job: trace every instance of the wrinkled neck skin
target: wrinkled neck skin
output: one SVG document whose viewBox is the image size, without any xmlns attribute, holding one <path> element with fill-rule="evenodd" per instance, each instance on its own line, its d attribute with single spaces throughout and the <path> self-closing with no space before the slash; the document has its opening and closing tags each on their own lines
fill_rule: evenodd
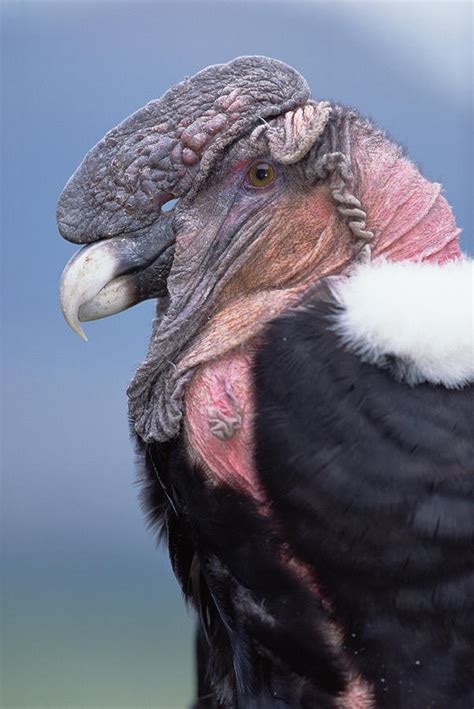
<svg viewBox="0 0 474 709">
<path fill-rule="evenodd" d="M 145 442 L 167 440 L 178 434 L 183 413 L 183 396 L 195 368 L 219 357 L 257 336 L 267 322 L 295 302 L 314 281 L 325 276 L 344 272 L 354 259 L 357 251 L 355 240 L 345 218 L 338 213 L 327 182 L 317 181 L 307 192 L 293 194 L 286 205 L 275 205 L 285 228 L 261 230 L 252 243 L 231 245 L 219 258 L 220 277 L 217 282 L 198 288 L 191 284 L 186 294 L 174 299 L 172 293 L 168 310 L 155 319 L 147 358 L 136 374 L 128 390 L 131 417 L 136 431 Z M 316 144 L 305 160 L 308 171 L 325 152 L 343 151 L 351 168 L 351 191 L 360 201 L 367 214 L 367 226 L 373 233 L 372 256 L 396 260 L 416 259 L 442 262 L 460 256 L 457 238 L 459 234 L 450 207 L 441 193 L 441 186 L 424 178 L 398 147 L 372 126 L 345 109 L 336 106 L 322 140 Z M 301 247 L 293 253 L 288 244 L 289 224 L 292 240 Z M 187 271 L 184 253 L 183 262 L 175 268 Z M 197 271 L 192 278 L 198 284 L 200 276 Z"/>
<path fill-rule="evenodd" d="M 367 212 L 369 225 L 375 236 L 372 254 L 373 258 L 381 257 L 395 261 L 409 260 L 428 261 L 440 263 L 461 257 L 458 240 L 461 229 L 457 228 L 451 208 L 442 194 L 442 186 L 426 179 L 402 152 L 401 148 L 388 141 L 381 133 L 375 132 L 366 122 L 358 122 L 354 127 L 352 139 L 352 163 L 357 194 Z"/>
</svg>

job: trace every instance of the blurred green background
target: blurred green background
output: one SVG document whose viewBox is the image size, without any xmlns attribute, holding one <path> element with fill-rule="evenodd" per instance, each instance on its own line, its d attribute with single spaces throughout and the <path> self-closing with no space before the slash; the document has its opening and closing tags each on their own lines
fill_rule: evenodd
<svg viewBox="0 0 474 709">
<path fill-rule="evenodd" d="M 2 3 L 2 89 L 3 397 L 1 533 L 2 553 L 1 706 L 5 708 L 185 708 L 193 692 L 192 627 L 164 551 L 157 551 L 140 512 L 134 480 L 134 455 L 127 428 L 125 386 L 145 352 L 154 306 L 148 302 L 115 318 L 87 325 L 90 342 L 84 345 L 65 325 L 57 304 L 57 286 L 63 266 L 76 248 L 60 239 L 55 226 L 55 204 L 64 183 L 89 148 L 122 119 L 173 84 L 205 66 L 245 54 L 267 54 L 291 63 L 308 79 L 316 98 L 337 100 L 358 107 L 403 144 L 428 177 L 441 182 L 463 229 L 462 246 L 472 253 L 472 4 L 468 2 L 178 2 L 16 2 Z"/>
</svg>

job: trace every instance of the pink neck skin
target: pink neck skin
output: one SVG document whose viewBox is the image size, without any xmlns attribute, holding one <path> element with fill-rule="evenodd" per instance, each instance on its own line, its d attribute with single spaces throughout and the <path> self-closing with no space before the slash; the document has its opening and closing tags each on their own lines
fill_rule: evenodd
<svg viewBox="0 0 474 709">
<path fill-rule="evenodd" d="M 186 394 L 186 409 L 185 426 L 191 457 L 203 467 L 215 482 L 223 482 L 249 495 L 259 503 L 264 505 L 264 496 L 256 477 L 252 460 L 253 446 L 253 418 L 254 404 L 251 380 L 251 370 L 255 348 L 250 345 L 233 351 L 197 369 Z M 213 433 L 214 423 L 220 419 L 225 425 L 226 421 L 241 421 L 234 424 L 233 436 L 223 441 Z"/>
<path fill-rule="evenodd" d="M 399 147 L 360 128 L 353 142 L 352 157 L 355 172 L 359 174 L 357 195 L 368 215 L 368 225 L 375 235 L 373 258 L 380 256 L 393 261 L 408 260 L 433 261 L 441 264 L 449 260 L 461 258 L 458 237 L 461 230 L 457 228 L 451 208 L 441 193 L 442 185 L 428 181 L 409 160 L 403 156 Z"/>
</svg>

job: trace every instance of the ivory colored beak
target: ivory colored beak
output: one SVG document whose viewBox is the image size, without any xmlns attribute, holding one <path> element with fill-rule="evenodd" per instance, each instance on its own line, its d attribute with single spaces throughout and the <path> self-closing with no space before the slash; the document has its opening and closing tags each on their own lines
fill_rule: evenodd
<svg viewBox="0 0 474 709">
<path fill-rule="evenodd" d="M 118 237 L 100 241 L 84 247 L 70 259 L 63 271 L 60 284 L 60 305 L 65 318 L 69 325 L 84 341 L 88 340 L 80 323 L 105 317 L 120 312 L 145 299 L 161 295 L 166 289 L 166 280 L 171 262 L 174 239 L 163 241 L 156 238 L 156 233 L 147 235 Z"/>
</svg>

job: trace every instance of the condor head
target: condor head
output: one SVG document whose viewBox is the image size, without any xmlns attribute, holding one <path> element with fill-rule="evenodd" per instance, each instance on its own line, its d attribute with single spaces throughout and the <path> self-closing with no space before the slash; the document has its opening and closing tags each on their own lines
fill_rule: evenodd
<svg viewBox="0 0 474 709">
<path fill-rule="evenodd" d="M 455 223 L 438 185 L 427 182 L 394 144 L 353 111 L 324 101 L 312 100 L 305 80 L 291 67 L 266 57 L 243 57 L 226 64 L 212 66 L 183 81 L 115 127 L 89 153 L 69 181 L 60 198 L 57 215 L 60 233 L 69 241 L 85 245 L 68 263 L 61 278 L 60 303 L 68 324 L 84 338 L 81 323 L 114 314 L 148 298 L 159 299 L 147 358 L 136 374 L 129 390 L 130 412 L 137 432 L 145 440 L 167 440 L 177 432 L 182 414 L 182 394 L 194 368 L 257 334 L 261 327 L 297 298 L 316 278 L 344 270 L 355 258 L 367 258 L 371 250 L 394 258 L 429 257 L 434 250 L 445 250 L 447 259 L 457 247 Z M 425 236 L 436 222 L 437 235 L 434 249 Z M 165 207 L 172 199 L 177 201 L 170 211 Z"/>
</svg>

